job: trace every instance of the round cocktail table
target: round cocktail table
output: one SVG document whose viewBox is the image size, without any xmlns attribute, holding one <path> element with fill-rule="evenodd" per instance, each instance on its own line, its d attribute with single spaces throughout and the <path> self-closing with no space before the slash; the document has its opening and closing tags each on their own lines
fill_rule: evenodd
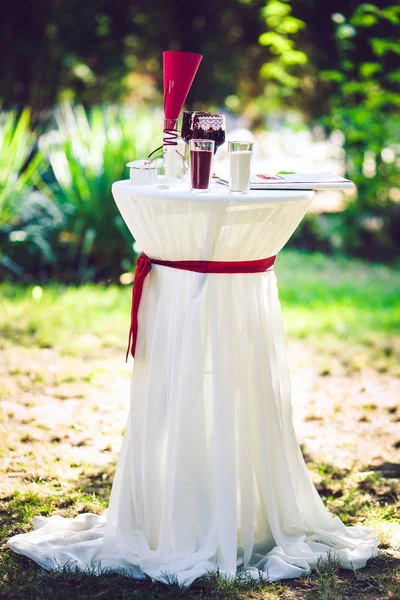
<svg viewBox="0 0 400 600">
<path fill-rule="evenodd" d="M 231 577 L 239 570 L 274 581 L 302 575 L 331 555 L 347 568 L 360 568 L 377 553 L 377 536 L 370 528 L 348 527 L 327 512 L 310 479 L 293 429 L 289 378 L 282 322 L 275 275 L 272 267 L 263 272 L 196 272 L 153 263 L 144 283 L 138 314 L 138 325 L 131 393 L 131 406 L 107 514 L 100 516 L 85 514 L 69 520 L 56 517 L 40 520 L 35 531 L 13 537 L 7 544 L 49 569 L 68 563 L 84 569 L 123 570 L 132 577 L 146 577 L 165 582 L 175 581 L 187 585 L 207 572 L 216 571 Z M 194 194 L 182 188 L 167 190 L 120 181 L 113 185 L 113 195 L 126 224 L 148 258 L 160 261 L 250 262 L 275 256 L 290 238 L 312 202 L 312 191 L 256 191 L 243 195 L 232 195 L 223 186 L 214 186 L 209 194 Z"/>
</svg>

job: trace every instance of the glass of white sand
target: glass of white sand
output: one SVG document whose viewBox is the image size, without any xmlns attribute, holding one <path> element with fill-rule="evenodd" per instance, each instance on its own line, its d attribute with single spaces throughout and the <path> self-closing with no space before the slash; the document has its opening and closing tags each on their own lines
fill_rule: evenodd
<svg viewBox="0 0 400 600">
<path fill-rule="evenodd" d="M 250 189 L 250 172 L 253 149 L 253 142 L 239 141 L 228 141 L 229 165 L 229 189 L 231 192 L 242 193 L 247 193 Z"/>
</svg>

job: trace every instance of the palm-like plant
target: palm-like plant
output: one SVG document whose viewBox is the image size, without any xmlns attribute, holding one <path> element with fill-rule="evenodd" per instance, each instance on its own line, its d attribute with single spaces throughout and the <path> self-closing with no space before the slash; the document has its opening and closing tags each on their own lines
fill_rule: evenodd
<svg viewBox="0 0 400 600">
<path fill-rule="evenodd" d="M 20 261 L 21 254 L 34 256 L 36 261 L 38 256 L 45 256 L 47 261 L 51 261 L 53 256 L 47 237 L 49 226 L 60 219 L 59 213 L 49 200 L 41 194 L 33 191 L 33 187 L 39 180 L 41 169 L 44 163 L 43 155 L 36 147 L 37 135 L 31 130 L 29 109 L 25 109 L 20 114 L 15 111 L 4 112 L 0 114 L 0 267 L 21 277 L 29 278 L 29 273 L 21 266 Z"/>
<path fill-rule="evenodd" d="M 111 195 L 111 185 L 115 181 L 127 176 L 126 163 L 139 157 L 143 158 L 147 155 L 158 132 L 159 116 L 149 111 L 135 111 L 119 107 L 95 107 L 88 111 L 81 106 L 63 105 L 56 113 L 57 130 L 47 135 L 43 142 L 55 180 L 55 185 L 52 191 L 66 216 L 65 229 L 60 238 L 64 248 L 65 261 L 78 270 L 79 279 L 83 280 L 119 267 L 122 260 L 132 256 L 132 240 L 123 223 Z"/>
<path fill-rule="evenodd" d="M 26 109 L 19 115 L 14 111 L 0 113 L 0 222 L 2 226 L 9 224 L 15 215 L 15 202 L 29 187 L 36 177 L 43 158 L 40 152 L 35 153 L 31 158 L 36 140 L 35 136 L 30 129 L 30 110 Z"/>
</svg>

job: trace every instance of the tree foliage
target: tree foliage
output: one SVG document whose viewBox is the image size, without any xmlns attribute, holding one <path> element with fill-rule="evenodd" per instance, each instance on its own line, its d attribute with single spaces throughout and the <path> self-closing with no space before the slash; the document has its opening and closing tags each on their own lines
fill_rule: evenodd
<svg viewBox="0 0 400 600">
<path fill-rule="evenodd" d="M 175 49 L 200 52 L 204 55 L 204 61 L 196 79 L 191 101 L 219 104 L 239 86 L 250 96 L 261 92 L 253 81 L 265 59 L 265 52 L 257 41 L 264 28 L 259 14 L 265 0 L 242 1 L 208 0 L 201 3 L 176 0 L 169 2 L 162 0 L 128 2 L 120 0 L 87 0 L 83 3 L 76 0 L 41 0 L 39 3 L 25 3 L 22 16 L 20 2 L 4 2 L 0 10 L 0 45 L 3 67 L 0 73 L 0 95 L 6 107 L 31 105 L 36 111 L 50 107 L 61 100 L 77 100 L 88 105 L 120 100 L 128 96 L 134 99 L 154 100 L 154 83 L 160 91 L 162 87 L 162 50 Z"/>
<path fill-rule="evenodd" d="M 398 256 L 400 235 L 400 62 L 400 4 L 393 0 L 378 0 L 374 2 L 338 0 L 333 3 L 312 0 L 269 0 L 264 13 L 267 24 L 277 30 L 274 34 L 266 33 L 259 39 L 274 44 L 275 59 L 271 66 L 267 63 L 261 72 L 274 80 L 276 102 L 299 109 L 309 122 L 323 124 L 328 133 L 336 129 L 342 133 L 346 173 L 357 184 L 357 195 L 350 203 L 340 222 L 340 237 L 335 224 L 332 238 L 339 239 L 339 245 L 348 251 L 375 259 L 383 259 Z M 328 230 L 323 227 L 319 232 L 317 228 L 310 237 L 320 234 L 325 250 L 329 239 Z M 295 59 L 287 59 L 293 54 Z"/>
<path fill-rule="evenodd" d="M 89 248 L 98 248 L 103 229 L 110 221 L 93 225 L 92 202 L 97 203 L 100 215 L 104 194 L 98 192 L 99 185 L 106 188 L 123 167 L 122 155 L 128 143 L 138 143 L 133 130 L 127 126 L 126 115 L 117 119 L 122 135 L 115 144 L 105 131 L 114 109 L 94 108 L 100 104 L 162 105 L 162 50 L 173 49 L 201 52 L 204 57 L 187 102 L 193 108 L 219 108 L 246 115 L 255 126 L 265 126 L 269 114 L 295 109 L 309 125 L 322 124 L 327 135 L 336 130 L 342 133 L 346 173 L 358 186 L 358 195 L 351 202 L 340 223 L 335 225 L 332 238 L 342 240 L 333 244 L 351 252 L 386 259 L 399 252 L 400 192 L 400 6 L 398 0 L 254 0 L 154 1 L 86 0 L 83 4 L 75 0 L 42 0 L 36 3 L 3 2 L 0 9 L 0 45 L 2 60 L 0 75 L 0 100 L 4 109 L 18 109 L 0 121 L 3 184 L 0 180 L 1 223 L 16 210 L 7 169 L 13 164 L 14 191 L 28 179 L 34 183 L 36 162 L 44 159 L 32 146 L 32 133 L 27 124 L 29 106 L 33 129 L 54 128 L 54 106 L 68 100 L 78 101 L 83 106 L 74 113 L 76 124 L 59 128 L 64 140 L 59 148 L 46 154 L 45 164 L 65 218 L 75 219 L 79 231 L 73 231 L 67 254 L 74 257 L 74 268 L 85 263 Z M 71 150 L 79 141 L 83 148 L 95 146 L 103 152 L 94 169 Z M 321 238 L 326 250 L 329 231 L 322 227 L 308 231 L 307 240 Z M 12 141 L 14 127 L 19 140 L 25 126 L 25 141 L 20 147 Z M 117 249 L 107 257 L 99 254 L 101 262 L 111 262 L 119 254 Z M 60 171 L 52 158 L 56 154 L 65 164 Z M 93 239 L 86 233 L 94 227 L 96 234 Z M 68 185 L 64 185 L 67 171 L 71 172 Z M 120 232 L 114 227 L 116 246 Z"/>
</svg>

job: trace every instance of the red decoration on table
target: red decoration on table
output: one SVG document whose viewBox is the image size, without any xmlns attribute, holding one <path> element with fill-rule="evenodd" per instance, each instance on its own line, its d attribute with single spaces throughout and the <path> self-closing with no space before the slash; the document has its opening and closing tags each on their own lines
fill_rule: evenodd
<svg viewBox="0 0 400 600">
<path fill-rule="evenodd" d="M 202 58 L 202 55 L 196 53 L 176 51 L 164 51 L 163 56 L 164 82 L 164 114 L 166 119 L 177 119 L 182 109 L 188 93 L 190 89 Z"/>
<path fill-rule="evenodd" d="M 159 150 L 164 146 L 173 145 L 177 145 L 177 121 L 202 59 L 202 55 L 195 53 L 169 50 L 163 52 L 164 92 L 164 135 L 163 146 L 161 146 L 149 154 L 149 157 Z"/>
<path fill-rule="evenodd" d="M 200 260 L 178 261 L 167 261 L 151 259 L 143 253 L 139 257 L 137 262 L 133 288 L 132 293 L 131 320 L 126 358 L 127 362 L 130 349 L 133 357 L 135 356 L 135 352 L 138 330 L 138 312 L 145 279 L 150 272 L 153 264 L 155 264 L 177 269 L 201 273 L 222 273 L 226 274 L 245 273 L 257 273 L 264 272 L 273 267 L 276 257 L 274 256 L 262 259 L 247 261 L 214 261 Z"/>
</svg>

